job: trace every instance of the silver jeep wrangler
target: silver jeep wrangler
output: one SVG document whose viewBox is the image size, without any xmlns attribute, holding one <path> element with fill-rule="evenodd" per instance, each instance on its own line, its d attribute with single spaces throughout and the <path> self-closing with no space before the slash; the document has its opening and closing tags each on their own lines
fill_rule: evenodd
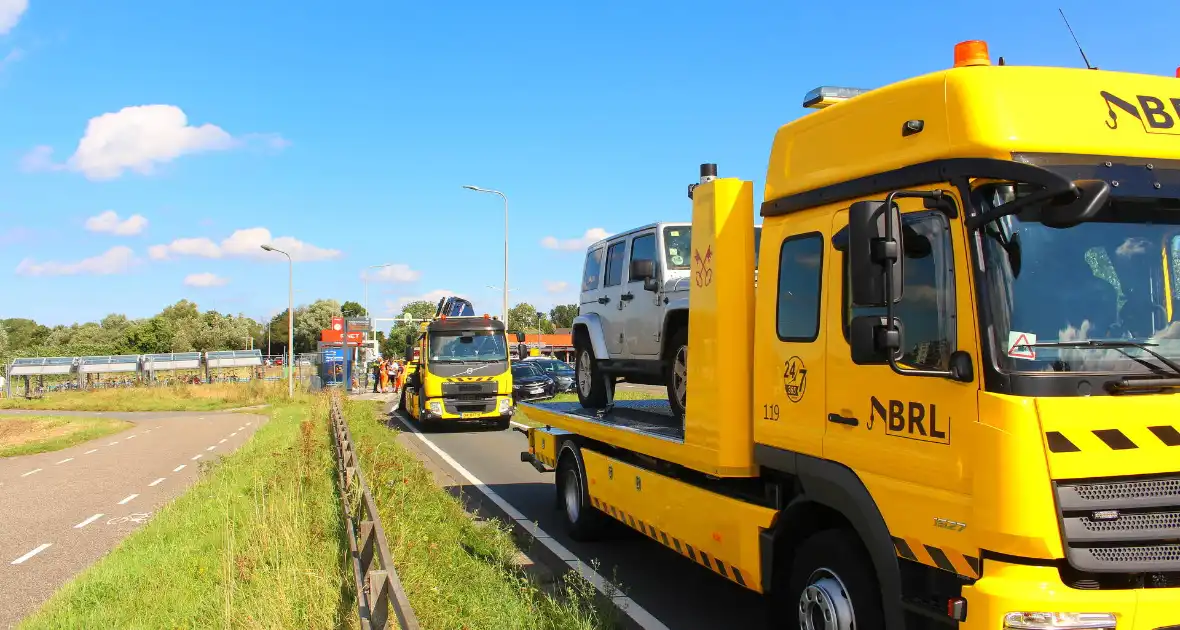
<svg viewBox="0 0 1180 630">
<path fill-rule="evenodd" d="M 578 315 L 573 322 L 573 341 L 575 348 L 575 380 L 580 403 L 586 408 L 603 408 L 613 399 L 614 385 L 620 381 L 641 384 L 666 386 L 670 407 L 679 418 L 683 416 L 686 398 L 689 288 L 693 266 L 690 223 L 655 223 L 607 238 L 590 246 L 585 260 Z M 761 225 L 755 228 L 755 261 L 761 234 Z"/>
</svg>

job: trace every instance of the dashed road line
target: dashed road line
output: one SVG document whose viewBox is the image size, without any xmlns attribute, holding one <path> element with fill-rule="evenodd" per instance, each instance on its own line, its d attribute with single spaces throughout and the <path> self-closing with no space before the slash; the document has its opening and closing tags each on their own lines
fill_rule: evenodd
<svg viewBox="0 0 1180 630">
<path fill-rule="evenodd" d="M 69 458 L 66 458 L 55 463 L 55 465 L 58 465 L 69 462 L 74 460 L 73 456 Z"/>
<path fill-rule="evenodd" d="M 221 439 L 219 442 L 219 444 L 222 444 L 226 442 L 228 440 L 226 439 Z"/>
<path fill-rule="evenodd" d="M 251 422 L 247 422 L 246 424 L 245 422 L 245 426 L 250 426 L 251 424 Z"/>
<path fill-rule="evenodd" d="M 181 465 L 180 465 L 174 469 L 173 468 L 173 472 L 178 472 L 185 468 L 187 466 L 183 464 Z"/>
<path fill-rule="evenodd" d="M 114 441 L 110 443 L 106 446 L 113 446 L 117 444 L 118 442 L 119 441 Z"/>
<path fill-rule="evenodd" d="M 52 545 L 52 543 L 44 543 L 17 559 L 11 562 L 12 565 L 19 565 L 43 551 Z"/>
<path fill-rule="evenodd" d="M 131 494 L 126 497 L 117 503 L 120 505 L 124 505 L 126 504 L 135 498 L 139 496 L 138 494 Z"/>
<path fill-rule="evenodd" d="M 99 513 L 88 518 L 74 526 L 75 529 L 80 529 L 101 518 L 105 514 Z"/>
<path fill-rule="evenodd" d="M 236 431 L 232 433 L 231 432 L 230 437 L 232 437 L 236 436 L 238 432 Z"/>
<path fill-rule="evenodd" d="M 213 451 L 216 447 L 216 445 L 212 446 L 210 446 L 205 450 L 208 451 Z"/>
<path fill-rule="evenodd" d="M 32 470 L 22 474 L 21 477 L 26 477 L 41 471 L 41 467 L 36 469 Z"/>
<path fill-rule="evenodd" d="M 98 451 L 98 449 L 92 449 L 90 450 L 85 452 L 84 455 L 90 454 Z"/>
<path fill-rule="evenodd" d="M 165 478 L 159 478 L 149 484 L 148 483 L 149 487 L 153 487 L 157 485 L 165 480 Z"/>
<path fill-rule="evenodd" d="M 191 458 L 191 461 L 194 461 L 202 457 L 202 454 L 197 454 Z"/>
</svg>

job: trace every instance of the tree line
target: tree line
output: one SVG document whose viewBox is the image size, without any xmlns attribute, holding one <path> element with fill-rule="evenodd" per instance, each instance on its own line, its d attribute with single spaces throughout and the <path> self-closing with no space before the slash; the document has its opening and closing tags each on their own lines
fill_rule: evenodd
<svg viewBox="0 0 1180 630">
<path fill-rule="evenodd" d="M 288 316 L 286 308 L 268 321 L 259 321 L 241 314 L 224 314 L 214 310 L 201 311 L 195 302 L 181 300 L 149 318 L 132 319 L 120 314 L 111 314 L 96 322 L 48 326 L 26 318 L 0 319 L 0 365 L 6 366 L 15 357 L 82 356 L 184 352 L 256 348 L 267 354 L 286 354 L 288 339 Z M 295 308 L 294 327 L 294 352 L 299 353 L 314 352 L 322 330 L 329 328 L 333 317 L 366 315 L 365 309 L 358 302 L 322 299 Z M 577 305 L 558 305 L 547 313 L 539 313 L 530 303 L 520 303 L 510 309 L 509 322 L 513 331 L 550 333 L 559 328 L 568 328 L 577 314 Z M 402 356 L 416 333 L 417 325 L 397 322 L 388 333 L 379 329 L 377 334 L 382 354 L 389 357 Z M 424 301 L 406 303 L 399 315 L 407 313 L 418 320 L 433 317 L 436 304 Z"/>
</svg>

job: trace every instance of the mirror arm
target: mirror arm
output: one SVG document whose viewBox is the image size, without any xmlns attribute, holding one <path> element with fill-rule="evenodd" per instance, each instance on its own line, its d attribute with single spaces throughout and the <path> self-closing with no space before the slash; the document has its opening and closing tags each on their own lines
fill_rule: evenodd
<svg viewBox="0 0 1180 630">
<path fill-rule="evenodd" d="M 968 217 L 965 222 L 966 228 L 970 231 L 975 231 L 987 224 L 1004 217 L 1017 214 L 1031 205 L 1045 202 L 1069 193 L 1077 195 L 1078 191 L 1073 182 L 1068 182 L 1068 185 L 1060 189 L 1046 189 L 1030 194 L 1022 199 L 1016 200 L 1002 205 L 987 212 Z"/>
</svg>

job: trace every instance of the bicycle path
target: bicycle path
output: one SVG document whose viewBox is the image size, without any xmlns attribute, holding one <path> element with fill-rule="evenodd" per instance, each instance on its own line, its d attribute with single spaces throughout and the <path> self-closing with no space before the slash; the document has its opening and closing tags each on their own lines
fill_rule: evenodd
<svg viewBox="0 0 1180 630">
<path fill-rule="evenodd" d="M 261 415 L 226 412 L 71 412 L 2 410 L 0 415 L 87 415 L 125 419 L 135 424 L 122 432 L 54 452 L 0 459 L 0 594 L 0 628 L 10 628 L 40 607 L 61 585 L 107 553 L 169 501 L 182 494 L 196 480 L 202 464 L 239 448 L 267 418 Z"/>
</svg>

